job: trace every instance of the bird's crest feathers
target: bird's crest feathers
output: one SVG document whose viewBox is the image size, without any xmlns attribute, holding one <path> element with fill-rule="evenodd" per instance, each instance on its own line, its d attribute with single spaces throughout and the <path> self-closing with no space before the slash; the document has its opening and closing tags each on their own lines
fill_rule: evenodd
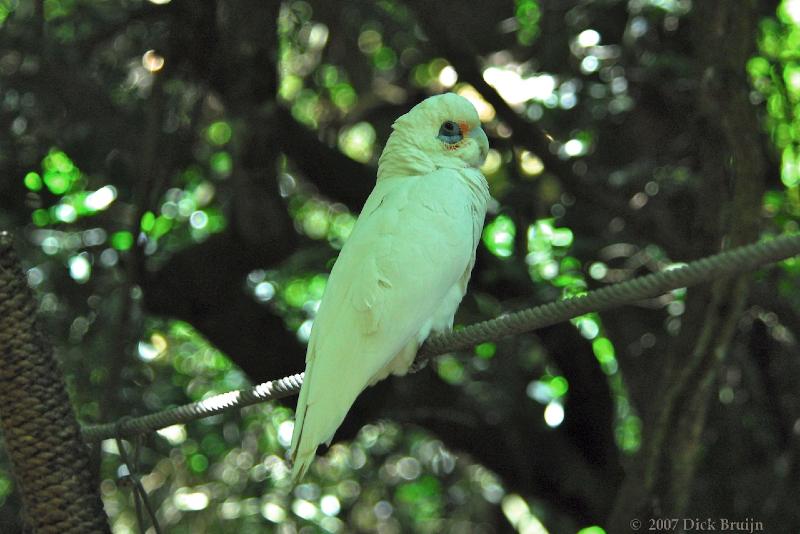
<svg viewBox="0 0 800 534">
<path fill-rule="evenodd" d="M 463 97 L 453 93 L 446 93 L 427 98 L 415 106 L 407 113 L 398 118 L 393 125 L 393 131 L 389 138 L 379 161 L 378 179 L 389 177 L 423 175 L 432 172 L 438 168 L 454 168 L 477 167 L 483 162 L 488 146 L 477 111 L 470 101 Z M 444 142 L 439 134 L 442 127 L 448 121 L 458 126 L 460 137 L 457 143 Z"/>
</svg>

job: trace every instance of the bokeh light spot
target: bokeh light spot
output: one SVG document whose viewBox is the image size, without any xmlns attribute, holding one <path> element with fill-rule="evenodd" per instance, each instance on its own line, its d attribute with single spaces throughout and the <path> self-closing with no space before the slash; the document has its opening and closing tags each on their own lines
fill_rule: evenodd
<svg viewBox="0 0 800 534">
<path fill-rule="evenodd" d="M 209 141 L 214 144 L 220 146 L 224 145 L 229 142 L 232 136 L 232 128 L 226 121 L 218 121 L 213 123 L 208 127 L 207 134 Z"/>
<path fill-rule="evenodd" d="M 366 122 L 360 122 L 344 129 L 339 136 L 339 147 L 346 155 L 355 160 L 365 163 L 371 159 L 376 138 L 376 134 L 372 125 Z"/>
<path fill-rule="evenodd" d="M 320 500 L 320 508 L 323 513 L 329 516 L 337 516 L 341 509 L 340 501 L 336 496 L 332 495 L 324 495 Z"/>
<path fill-rule="evenodd" d="M 278 428 L 278 435 L 277 435 L 279 443 L 284 447 L 288 447 L 291 443 L 294 426 L 294 421 L 290 420 L 281 422 Z"/>
<path fill-rule="evenodd" d="M 148 50 L 143 54 L 142 59 L 142 65 L 148 72 L 154 73 L 162 69 L 165 63 L 165 58 L 154 51 L 156 50 Z"/>
<path fill-rule="evenodd" d="M 516 231 L 514 223 L 508 216 L 503 215 L 499 215 L 496 219 L 484 227 L 483 238 L 484 244 L 491 253 L 499 257 L 510 257 L 513 253 L 513 249 Z"/>
<path fill-rule="evenodd" d="M 179 488 L 173 497 L 173 503 L 178 510 L 187 511 L 197 511 L 205 509 L 209 504 L 209 497 L 205 492 L 199 491 L 190 491 L 189 488 Z"/>
<path fill-rule="evenodd" d="M 600 42 L 600 34 L 595 30 L 591 29 L 587 29 L 582 32 L 578 35 L 577 40 L 578 45 L 585 48 L 598 45 Z"/>
<path fill-rule="evenodd" d="M 82 253 L 69 259 L 68 263 L 70 276 L 74 280 L 79 283 L 85 283 L 91 277 L 91 265 L 86 254 Z"/>
<path fill-rule="evenodd" d="M 43 182 L 41 177 L 38 173 L 34 172 L 30 172 L 25 175 L 24 179 L 24 183 L 27 188 L 32 191 L 40 191 L 43 186 Z"/>
<path fill-rule="evenodd" d="M 117 191 L 115 187 L 111 185 L 107 185 L 89 194 L 84 201 L 84 206 L 89 209 L 95 211 L 105 210 L 117 197 Z"/>
<path fill-rule="evenodd" d="M 565 413 L 563 407 L 560 402 L 552 401 L 545 407 L 544 416 L 545 422 L 549 427 L 554 428 L 559 426 L 563 422 Z"/>
<path fill-rule="evenodd" d="M 129 250 L 133 246 L 134 240 L 133 236 L 131 232 L 125 231 L 120 231 L 113 234 L 111 238 L 111 244 L 115 249 L 120 250 Z"/>
</svg>

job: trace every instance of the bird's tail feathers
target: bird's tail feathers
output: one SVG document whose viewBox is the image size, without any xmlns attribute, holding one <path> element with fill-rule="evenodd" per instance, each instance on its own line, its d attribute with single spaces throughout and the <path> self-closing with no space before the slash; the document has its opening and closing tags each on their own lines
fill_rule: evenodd
<svg viewBox="0 0 800 534">
<path fill-rule="evenodd" d="M 298 451 L 294 459 L 291 476 L 293 484 L 298 484 L 305 475 L 314 459 L 316 453 L 315 448 L 309 451 Z"/>
</svg>

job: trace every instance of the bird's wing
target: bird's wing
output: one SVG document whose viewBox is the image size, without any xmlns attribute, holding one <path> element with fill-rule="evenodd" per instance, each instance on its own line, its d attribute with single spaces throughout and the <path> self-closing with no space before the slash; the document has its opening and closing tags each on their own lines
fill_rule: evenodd
<svg viewBox="0 0 800 534">
<path fill-rule="evenodd" d="M 319 444 L 330 441 L 355 399 L 377 373 L 412 340 L 425 322 L 431 317 L 449 289 L 460 279 L 471 265 L 474 249 L 474 197 L 456 169 L 441 169 L 424 176 L 382 179 L 377 185 L 367 202 L 330 275 L 323 299 L 312 329 L 306 360 L 306 373 L 298 404 L 291 454 L 295 459 L 294 475 L 301 477 L 310 463 Z"/>
</svg>

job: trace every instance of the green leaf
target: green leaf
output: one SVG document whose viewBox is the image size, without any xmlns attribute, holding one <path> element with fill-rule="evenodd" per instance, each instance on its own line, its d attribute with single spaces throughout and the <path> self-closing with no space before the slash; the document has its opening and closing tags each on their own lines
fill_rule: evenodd
<svg viewBox="0 0 800 534">
<path fill-rule="evenodd" d="M 510 257 L 513 253 L 514 243 L 516 232 L 515 225 L 511 218 L 505 215 L 500 215 L 484 228 L 483 235 L 484 244 L 491 253 L 499 257 Z"/>
<path fill-rule="evenodd" d="M 134 240 L 132 233 L 127 231 L 120 231 L 114 233 L 111 238 L 111 243 L 112 247 L 116 249 L 121 251 L 128 250 L 133 246 Z"/>
<path fill-rule="evenodd" d="M 232 128 L 226 121 L 218 121 L 213 123 L 208 127 L 207 136 L 210 142 L 218 146 L 222 146 L 229 142 L 232 136 Z"/>
<path fill-rule="evenodd" d="M 475 348 L 475 354 L 479 357 L 485 359 L 491 359 L 495 355 L 496 349 L 496 345 L 491 342 L 488 342 L 477 345 Z"/>
<path fill-rule="evenodd" d="M 41 177 L 38 173 L 34 172 L 28 172 L 24 178 L 24 183 L 27 188 L 32 191 L 40 191 L 43 186 L 43 182 Z"/>
<path fill-rule="evenodd" d="M 450 355 L 446 355 L 439 358 L 436 363 L 438 375 L 446 382 L 454 385 L 463 383 L 466 377 L 466 373 L 464 368 L 460 361 Z"/>
<path fill-rule="evenodd" d="M 189 459 L 189 466 L 192 471 L 196 473 L 201 473 L 205 471 L 208 467 L 209 463 L 208 459 L 205 455 L 197 453 L 199 454 L 193 454 Z"/>
<path fill-rule="evenodd" d="M 140 226 L 141 230 L 147 233 L 151 232 L 154 227 L 156 218 L 153 212 L 148 211 L 143 214 L 140 222 Z"/>
<path fill-rule="evenodd" d="M 220 151 L 213 154 L 210 159 L 210 166 L 214 172 L 222 176 L 228 176 L 232 171 L 233 164 L 232 159 L 229 153 L 224 151 Z"/>
</svg>

